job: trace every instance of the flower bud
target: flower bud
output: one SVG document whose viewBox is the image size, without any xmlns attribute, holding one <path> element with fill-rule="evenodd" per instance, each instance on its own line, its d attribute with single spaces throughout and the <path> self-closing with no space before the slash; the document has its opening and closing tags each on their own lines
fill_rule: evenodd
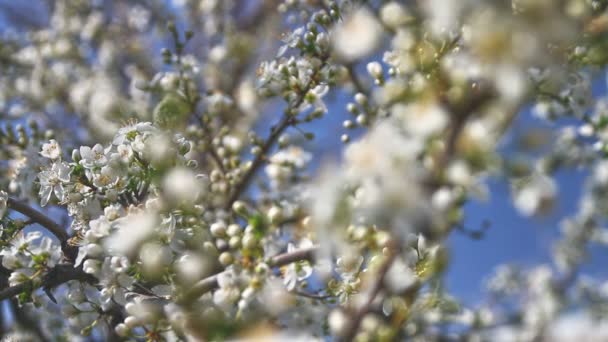
<svg viewBox="0 0 608 342">
<path fill-rule="evenodd" d="M 230 248 L 235 249 L 239 247 L 241 242 L 241 240 L 239 236 L 234 236 L 230 238 L 228 243 Z"/>
<path fill-rule="evenodd" d="M 242 243 L 243 247 L 247 249 L 251 249 L 255 247 L 257 244 L 257 240 L 253 234 L 246 234 L 243 236 Z"/>
<path fill-rule="evenodd" d="M 115 331 L 118 336 L 122 337 L 126 337 L 129 335 L 130 331 L 130 330 L 125 324 L 121 323 L 115 327 Z"/>
<path fill-rule="evenodd" d="M 233 203 L 232 207 L 233 211 L 239 215 L 247 217 L 249 215 L 247 207 L 245 203 L 241 201 L 237 201 Z"/>
<path fill-rule="evenodd" d="M 231 253 L 229 252 L 223 252 L 219 257 L 219 261 L 223 266 L 227 266 L 233 263 L 234 261 L 234 259 Z"/>
<path fill-rule="evenodd" d="M 277 206 L 272 206 L 268 211 L 267 215 L 269 220 L 271 224 L 276 224 L 280 222 L 283 218 L 283 212 L 281 208 Z"/>
<path fill-rule="evenodd" d="M 375 79 L 381 79 L 383 76 L 383 69 L 380 63 L 375 61 L 367 64 L 367 70 L 370 75 Z"/>
<path fill-rule="evenodd" d="M 232 224 L 228 226 L 226 233 L 230 236 L 236 236 L 240 235 L 242 231 L 240 226 L 237 224 Z"/>
<path fill-rule="evenodd" d="M 221 237 L 225 235 L 226 233 L 226 226 L 224 222 L 221 221 L 213 223 L 210 227 L 210 230 L 211 234 L 215 237 Z"/>
<path fill-rule="evenodd" d="M 132 329 L 139 325 L 139 322 L 137 318 L 133 316 L 129 316 L 125 318 L 124 323 L 125 327 Z M 131 304 L 133 303 L 129 303 L 127 304 Z M 126 306 L 125 307 L 126 309 Z"/>
</svg>

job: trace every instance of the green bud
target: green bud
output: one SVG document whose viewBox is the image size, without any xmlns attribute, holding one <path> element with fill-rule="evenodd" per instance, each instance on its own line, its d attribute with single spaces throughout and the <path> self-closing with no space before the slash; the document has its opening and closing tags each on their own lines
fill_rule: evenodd
<svg viewBox="0 0 608 342">
<path fill-rule="evenodd" d="M 50 129 L 45 131 L 45 139 L 48 140 L 52 139 L 56 136 L 55 135 L 54 131 Z M 13 136 L 14 138 L 14 133 Z M 11 132 L 12 134 L 12 131 Z"/>
<path fill-rule="evenodd" d="M 171 93 L 166 95 L 156 107 L 153 114 L 154 123 L 161 128 L 171 130 L 181 130 L 185 129 L 190 112 L 190 107 L 186 101 L 180 96 L 173 93 Z"/>
<path fill-rule="evenodd" d="M 28 126 L 34 131 L 37 131 L 39 127 L 37 121 L 32 119 L 29 119 L 27 122 Z"/>
<path fill-rule="evenodd" d="M 182 156 L 183 155 L 187 154 L 190 150 L 191 148 L 190 143 L 186 142 L 185 143 L 181 143 L 179 146 L 179 152 Z"/>
<path fill-rule="evenodd" d="M 232 206 L 233 211 L 239 215 L 244 217 L 248 217 L 250 215 L 246 204 L 244 202 L 240 201 L 236 201 Z"/>
<path fill-rule="evenodd" d="M 173 33 L 176 33 L 176 26 L 174 21 L 169 21 L 167 24 L 167 30 Z"/>
<path fill-rule="evenodd" d="M 162 48 L 164 49 L 161 49 L 161 54 L 163 61 L 163 63 L 168 64 L 170 64 L 172 60 L 172 54 L 170 50 L 166 48 Z"/>
</svg>

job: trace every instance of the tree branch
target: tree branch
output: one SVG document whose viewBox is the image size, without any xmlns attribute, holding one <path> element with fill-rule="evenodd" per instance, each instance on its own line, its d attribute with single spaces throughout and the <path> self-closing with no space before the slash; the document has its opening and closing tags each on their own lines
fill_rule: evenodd
<svg viewBox="0 0 608 342">
<path fill-rule="evenodd" d="M 314 257 L 319 247 L 310 247 L 301 249 L 288 253 L 281 254 L 271 258 L 268 263 L 269 266 L 274 267 L 278 267 L 286 265 L 294 262 L 306 260 L 310 261 L 314 261 Z"/>
<path fill-rule="evenodd" d="M 328 57 L 324 57 L 321 64 L 311 77 L 310 81 L 302 91 L 299 98 L 293 104 L 289 106 L 281 120 L 278 124 L 271 129 L 271 133 L 261 148 L 261 152 L 256 156 L 251 165 L 243 177 L 235 186 L 223 209 L 229 210 L 234 202 L 238 200 L 241 195 L 247 188 L 259 168 L 263 163 L 267 154 L 281 135 L 288 127 L 294 123 L 295 115 L 290 112 L 294 109 L 299 107 L 304 102 L 306 94 L 312 89 L 316 83 L 316 78 L 321 70 L 327 63 Z"/>
<path fill-rule="evenodd" d="M 313 294 L 305 292 L 299 291 L 294 291 L 292 293 L 298 296 L 299 296 L 315 300 L 319 300 L 320 301 L 325 300 L 336 296 L 333 295 L 328 295 L 330 294 L 325 295 Z"/>
<path fill-rule="evenodd" d="M 36 210 L 28 205 L 13 198 L 9 197 L 7 201 L 8 207 L 30 218 L 34 222 L 39 224 L 44 227 L 50 232 L 54 235 L 62 242 L 67 241 L 68 237 L 69 239 L 67 232 L 63 228 L 48 217 L 42 213 Z"/>
<path fill-rule="evenodd" d="M 76 268 L 71 264 L 58 264 L 42 277 L 42 281 L 38 282 L 31 280 L 6 288 L 0 291 L 0 301 L 13 297 L 28 289 L 34 290 L 40 288 L 44 289 L 44 290 L 51 300 L 55 301 L 55 300 L 50 291 L 56 287 L 71 280 L 78 280 L 93 283 L 96 281 L 95 277 L 86 273 L 80 268 Z"/>
<path fill-rule="evenodd" d="M 340 338 L 339 341 L 352 341 L 358 332 L 359 326 L 365 316 L 371 309 L 374 301 L 384 287 L 384 280 L 397 255 L 397 250 L 394 245 L 387 248 L 388 254 L 384 262 L 378 271 L 370 290 L 369 296 L 365 304 L 358 309 L 355 309 L 351 314 L 347 329 L 345 329 L 345 335 Z"/>
<path fill-rule="evenodd" d="M 12 209 L 30 218 L 33 223 L 39 224 L 45 228 L 51 233 L 60 241 L 62 250 L 64 254 L 69 260 L 74 261 L 77 255 L 77 247 L 69 245 L 68 242 L 69 236 L 65 229 L 44 214 L 36 210 L 27 204 L 19 201 L 11 197 L 7 198 L 7 206 Z"/>
<path fill-rule="evenodd" d="M 271 258 L 268 262 L 269 267 L 280 267 L 294 262 L 306 260 L 313 261 L 318 248 L 319 247 L 310 247 L 287 253 L 281 254 Z M 227 271 L 224 271 L 208 277 L 201 280 L 192 286 L 181 299 L 177 300 L 179 304 L 185 304 L 218 287 L 219 287 L 218 280 L 218 276 Z"/>
</svg>

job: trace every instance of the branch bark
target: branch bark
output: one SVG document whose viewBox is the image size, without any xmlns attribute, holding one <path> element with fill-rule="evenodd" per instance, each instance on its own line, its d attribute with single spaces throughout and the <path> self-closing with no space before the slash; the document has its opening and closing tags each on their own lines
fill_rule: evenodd
<svg viewBox="0 0 608 342">
<path fill-rule="evenodd" d="M 30 218 L 31 221 L 41 225 L 51 233 L 60 241 L 62 250 L 64 254 L 70 261 L 74 261 L 77 255 L 77 248 L 68 244 L 69 235 L 65 229 L 44 214 L 36 210 L 27 204 L 10 197 L 7 200 L 7 206 L 11 209 L 16 211 Z"/>
<path fill-rule="evenodd" d="M 67 232 L 63 228 L 48 217 L 47 216 L 31 207 L 27 204 L 19 201 L 13 198 L 9 197 L 7 201 L 8 207 L 30 218 L 34 222 L 39 224 L 44 227 L 55 236 L 62 242 L 67 240 L 69 238 Z"/>
<path fill-rule="evenodd" d="M 42 277 L 42 281 L 38 282 L 31 280 L 6 288 L 0 291 L 0 301 L 13 297 L 28 289 L 34 290 L 40 288 L 44 289 L 44 290 L 51 300 L 55 301 L 50 291 L 56 287 L 71 280 L 78 280 L 93 283 L 96 281 L 95 277 L 86 273 L 80 268 L 76 268 L 71 264 L 58 264 Z"/>
</svg>

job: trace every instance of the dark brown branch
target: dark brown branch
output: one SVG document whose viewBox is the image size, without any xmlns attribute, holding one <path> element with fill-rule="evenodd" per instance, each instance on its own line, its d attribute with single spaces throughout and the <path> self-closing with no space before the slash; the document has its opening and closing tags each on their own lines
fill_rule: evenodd
<svg viewBox="0 0 608 342">
<path fill-rule="evenodd" d="M 22 292 L 32 285 L 32 283 L 30 282 L 25 282 L 7 288 L 1 291 L 0 292 L 0 301 L 6 299 L 14 297 Z"/>
<path fill-rule="evenodd" d="M 34 290 L 40 288 L 44 290 L 51 300 L 55 301 L 51 293 L 52 290 L 58 286 L 71 280 L 78 280 L 93 283 L 96 281 L 95 277 L 86 273 L 80 268 L 76 268 L 71 264 L 58 264 L 42 277 L 42 281 L 38 282 L 31 280 L 6 288 L 0 291 L 0 301 L 6 299 L 11 298 L 29 289 Z"/>
<path fill-rule="evenodd" d="M 63 228 L 48 217 L 42 213 L 36 210 L 28 205 L 13 198 L 9 197 L 7 201 L 8 207 L 30 218 L 34 222 L 39 224 L 45 228 L 55 236 L 56 236 L 59 241 L 64 242 L 69 238 L 67 232 Z"/>
<path fill-rule="evenodd" d="M 40 224 L 42 226 L 50 232 L 60 241 L 62 250 L 65 256 L 71 261 L 75 260 L 77 253 L 77 248 L 68 244 L 69 235 L 64 228 L 44 214 L 36 210 L 27 204 L 10 197 L 7 200 L 7 206 L 12 209 L 26 216 L 34 223 Z"/>
</svg>

